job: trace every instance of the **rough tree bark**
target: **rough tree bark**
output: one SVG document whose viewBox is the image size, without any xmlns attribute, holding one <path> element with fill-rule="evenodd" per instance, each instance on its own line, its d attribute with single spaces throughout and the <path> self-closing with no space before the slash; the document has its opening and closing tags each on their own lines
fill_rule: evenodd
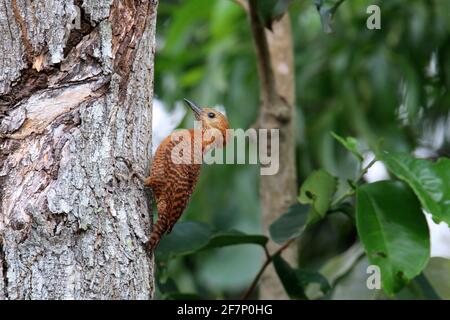
<svg viewBox="0 0 450 320">
<path fill-rule="evenodd" d="M 272 31 L 265 29 L 256 12 L 256 0 L 250 0 L 248 8 L 250 14 L 251 26 L 256 47 L 260 80 L 261 107 L 258 120 L 255 126 L 256 128 L 279 129 L 279 172 L 274 175 L 260 176 L 260 199 L 262 211 L 263 228 L 267 233 L 269 225 L 288 209 L 296 201 L 297 189 L 297 180 L 295 164 L 295 137 L 294 132 L 295 100 L 295 88 L 293 46 L 290 17 L 287 12 L 279 21 L 274 21 L 272 25 Z M 288 298 L 271 264 L 261 277 L 260 292 L 260 298 L 265 299 L 288 299 Z M 283 251 L 283 257 L 292 264 L 296 263 L 296 248 L 292 246 Z M 268 246 L 270 251 L 274 251 L 277 246 L 271 241 Z"/>
<path fill-rule="evenodd" d="M 149 171 L 151 152 L 151 110 L 153 91 L 153 70 L 157 0 L 126 1 L 112 0 L 51 0 L 0 0 L 0 299 L 147 299 L 153 296 L 153 260 L 146 255 L 144 244 L 150 231 L 149 206 L 139 182 L 129 178 L 131 169 L 144 176 Z"/>
</svg>

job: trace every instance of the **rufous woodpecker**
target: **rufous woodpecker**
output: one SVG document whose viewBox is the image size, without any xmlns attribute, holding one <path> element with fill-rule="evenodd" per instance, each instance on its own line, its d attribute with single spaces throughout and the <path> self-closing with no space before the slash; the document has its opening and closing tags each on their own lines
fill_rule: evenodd
<svg viewBox="0 0 450 320">
<path fill-rule="evenodd" d="M 151 167 L 150 176 L 144 179 L 144 185 L 151 188 L 156 203 L 158 214 L 158 219 L 154 226 L 148 245 L 151 251 L 156 247 L 164 233 L 170 233 L 174 225 L 180 217 L 185 209 L 195 188 L 201 169 L 201 161 L 205 153 L 212 148 L 223 147 L 228 139 L 227 132 L 229 125 L 227 118 L 217 110 L 210 108 L 201 108 L 191 101 L 183 99 L 192 110 L 197 121 L 201 122 L 201 128 L 177 130 L 163 140 L 157 149 Z M 180 143 L 188 142 L 191 153 L 183 155 Z M 185 155 L 188 161 L 179 161 Z M 220 135 L 207 134 L 212 131 Z"/>
</svg>

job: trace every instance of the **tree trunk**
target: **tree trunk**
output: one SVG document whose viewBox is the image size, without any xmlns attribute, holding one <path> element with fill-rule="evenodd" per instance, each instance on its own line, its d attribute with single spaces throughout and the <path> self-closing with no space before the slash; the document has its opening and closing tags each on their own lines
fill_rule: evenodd
<svg viewBox="0 0 450 320">
<path fill-rule="evenodd" d="M 288 210 L 289 206 L 295 203 L 297 194 L 297 180 L 295 162 L 295 135 L 294 131 L 295 99 L 295 73 L 290 16 L 286 13 L 280 21 L 275 21 L 272 26 L 272 31 L 266 31 L 277 92 L 284 104 L 283 108 L 287 107 L 288 119 L 279 123 L 280 133 L 280 171 L 274 176 L 261 176 L 260 187 L 261 206 L 263 211 L 263 229 L 267 231 L 271 223 Z M 272 265 L 271 264 L 261 278 L 260 299 L 289 299 Z M 292 245 L 283 251 L 283 256 L 292 266 L 297 264 L 296 246 Z M 269 251 L 274 251 L 277 246 L 272 242 L 268 242 Z M 266 127 L 271 125 L 263 122 L 261 126 Z M 266 106 L 271 109 L 276 106 Z"/>
<path fill-rule="evenodd" d="M 258 66 L 260 78 L 260 87 L 262 104 L 260 110 L 259 118 L 255 126 L 258 128 L 279 129 L 279 171 L 274 175 L 260 176 L 260 197 L 262 212 L 263 228 L 267 233 L 270 224 L 286 211 L 296 201 L 297 189 L 297 181 L 295 163 L 295 137 L 294 133 L 295 103 L 295 75 L 291 26 L 290 18 L 287 12 L 279 21 L 274 21 L 272 25 L 272 31 L 266 30 L 256 15 L 256 0 L 250 0 L 249 7 L 253 34 L 255 41 L 258 57 Z M 262 276 L 260 288 L 260 299 L 289 299 L 272 265 L 270 265 Z M 293 246 L 283 251 L 283 257 L 292 264 L 296 264 L 296 250 Z M 277 245 L 271 241 L 268 246 L 270 252 L 275 250 Z"/>
<path fill-rule="evenodd" d="M 0 60 L 0 299 L 148 299 L 153 297 L 153 260 L 147 256 L 144 245 L 150 230 L 150 207 L 138 179 L 129 179 L 132 170 L 142 175 L 148 174 L 151 154 L 151 109 L 153 93 L 153 70 L 157 0 L 128 1 L 108 0 L 51 0 L 0 0 L 0 39 L 2 56 Z"/>
</svg>

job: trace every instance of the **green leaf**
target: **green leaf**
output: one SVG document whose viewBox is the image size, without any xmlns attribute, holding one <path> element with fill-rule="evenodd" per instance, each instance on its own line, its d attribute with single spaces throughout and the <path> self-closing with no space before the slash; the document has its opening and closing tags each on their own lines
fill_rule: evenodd
<svg viewBox="0 0 450 320">
<path fill-rule="evenodd" d="M 249 235 L 235 230 L 231 230 L 226 232 L 222 232 L 215 234 L 210 238 L 208 243 L 199 250 L 205 250 L 209 249 L 235 245 L 246 244 L 254 244 L 262 246 L 265 246 L 268 240 L 267 236 L 259 235 Z"/>
<path fill-rule="evenodd" d="M 320 270 L 321 274 L 323 274 L 328 280 L 332 286 L 338 279 L 347 274 L 364 253 L 361 243 L 357 242 L 345 252 L 341 254 L 330 259 Z"/>
<path fill-rule="evenodd" d="M 337 182 L 336 178 L 331 175 L 326 171 L 322 169 L 314 172 L 307 178 L 303 184 L 300 189 L 300 194 L 298 199 L 300 203 L 305 204 L 311 204 L 315 212 L 322 218 L 324 217 L 331 203 L 332 198 L 337 186 Z"/>
<path fill-rule="evenodd" d="M 164 235 L 156 251 L 157 256 L 159 260 L 167 260 L 173 257 L 178 256 L 191 254 L 199 251 L 227 246 L 242 244 L 255 244 L 263 246 L 268 242 L 268 237 L 261 235 L 250 235 L 234 230 L 223 232 L 215 232 L 212 227 L 204 223 L 191 221 L 178 222 L 174 227 L 171 233 Z"/>
<path fill-rule="evenodd" d="M 397 292 L 424 269 L 428 261 L 430 253 L 430 243 L 428 226 L 419 202 L 413 192 L 404 184 L 398 181 L 382 181 L 364 185 L 357 189 L 356 212 L 356 221 L 358 233 L 367 253 L 370 263 L 380 267 L 383 288 L 386 293 L 391 295 Z"/>
<path fill-rule="evenodd" d="M 269 229 L 270 235 L 273 241 L 279 244 L 284 244 L 287 240 L 300 236 L 304 230 L 305 224 L 310 206 L 296 203 L 289 208 L 288 212 L 281 216 L 270 225 Z"/>
<path fill-rule="evenodd" d="M 430 213 L 435 221 L 439 223 L 443 221 L 450 225 L 450 159 L 443 158 L 434 163 L 430 161 L 422 159 L 417 159 L 405 154 L 388 154 L 386 153 L 381 155 L 381 159 L 392 173 L 402 180 L 409 184 L 416 194 L 426 211 Z"/>
<path fill-rule="evenodd" d="M 206 245 L 213 234 L 212 228 L 208 225 L 204 223 L 191 221 L 187 221 L 185 222 L 178 222 L 174 227 L 171 233 L 163 236 L 156 250 L 158 258 L 165 260 L 174 256 L 190 254 L 199 250 Z"/>
<path fill-rule="evenodd" d="M 279 277 L 286 292 L 291 299 L 308 299 L 305 291 L 308 285 L 312 283 L 319 283 L 321 290 L 324 294 L 329 293 L 330 287 L 326 279 L 319 273 L 301 269 L 293 269 L 279 254 L 274 257 L 273 262 L 276 271 L 278 276 Z"/>
<path fill-rule="evenodd" d="M 363 157 L 360 151 L 359 150 L 359 142 L 353 137 L 348 137 L 344 138 L 340 136 L 333 132 L 331 132 L 332 136 L 339 142 L 349 151 L 354 155 L 355 155 L 357 159 L 361 162 L 363 161 Z"/>
<path fill-rule="evenodd" d="M 273 21 L 279 20 L 284 14 L 287 10 L 292 0 L 257 0 L 257 8 L 258 14 L 260 18 L 263 22 L 265 27 L 271 30 Z"/>
<path fill-rule="evenodd" d="M 334 257 L 329 260 L 321 267 L 319 271 L 327 280 L 330 285 L 334 288 L 337 283 L 348 274 L 350 273 L 353 268 L 361 258 L 364 254 L 364 250 L 359 242 L 356 242 L 354 245 L 341 254 Z M 316 284 L 308 286 L 306 293 L 309 298 L 313 299 L 318 299 L 323 297 L 323 294 Z"/>
</svg>

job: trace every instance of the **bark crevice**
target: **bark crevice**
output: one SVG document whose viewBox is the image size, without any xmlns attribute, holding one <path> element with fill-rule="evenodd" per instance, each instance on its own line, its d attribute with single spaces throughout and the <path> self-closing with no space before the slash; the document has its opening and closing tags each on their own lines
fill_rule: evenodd
<svg viewBox="0 0 450 320">
<path fill-rule="evenodd" d="M 14 16 L 15 20 L 19 27 L 20 28 L 22 41 L 25 48 L 26 58 L 29 65 L 33 62 L 33 49 L 30 42 L 28 33 L 26 23 L 17 5 L 17 0 L 11 0 L 11 3 Z"/>
<path fill-rule="evenodd" d="M 89 35 L 98 25 L 98 23 L 91 20 L 90 14 L 86 12 L 83 6 L 83 0 L 75 0 L 74 3 L 79 9 L 79 17 L 75 18 L 78 20 L 75 22 L 80 24 L 71 30 L 66 44 L 63 53 L 66 58 L 69 52 L 81 42 L 85 36 Z"/>
</svg>

